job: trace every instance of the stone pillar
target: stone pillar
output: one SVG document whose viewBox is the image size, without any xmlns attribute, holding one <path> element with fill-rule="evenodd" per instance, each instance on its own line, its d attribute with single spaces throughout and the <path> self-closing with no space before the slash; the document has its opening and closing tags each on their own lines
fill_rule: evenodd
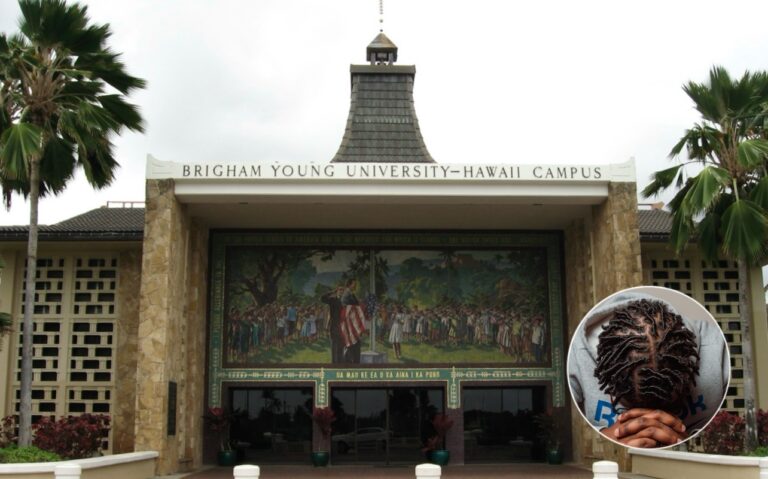
<svg viewBox="0 0 768 479">
<path fill-rule="evenodd" d="M 594 303 L 594 291 L 592 251 L 591 242 L 591 218 L 580 218 L 572 222 L 566 229 L 564 233 L 565 285 L 567 324 L 567 329 L 564 333 L 566 344 L 570 346 L 570 340 L 582 317 L 587 313 Z M 591 440 L 585 440 L 591 437 L 592 429 L 583 419 L 577 408 L 571 405 L 571 448 L 572 460 L 579 463 L 587 463 L 593 455 Z"/>
<path fill-rule="evenodd" d="M 162 475 L 181 471 L 199 463 L 201 454 L 201 418 L 203 414 L 205 317 L 205 282 L 207 234 L 190 222 L 184 207 L 175 198 L 173 180 L 147 180 L 147 186 L 138 336 L 138 347 L 135 450 L 158 450 L 157 474 Z M 169 382 L 177 383 L 175 435 L 169 435 L 168 424 Z"/>
<path fill-rule="evenodd" d="M 207 293 L 208 253 L 208 229 L 192 221 L 189 251 L 187 255 L 187 270 L 186 279 L 187 295 L 184 314 L 186 331 L 185 365 L 182 370 L 181 383 L 184 393 L 179 395 L 179 428 L 184 440 L 182 446 L 183 469 L 196 469 L 202 465 L 203 449 L 203 417 L 205 413 L 205 405 L 203 399 L 205 395 L 207 321 Z"/>
<path fill-rule="evenodd" d="M 593 280 L 595 287 L 595 302 L 599 302 L 606 297 L 620 290 L 642 284 L 642 270 L 641 249 L 637 217 L 636 185 L 632 183 L 609 183 L 609 195 L 605 202 L 592 208 L 593 220 L 592 226 L 593 248 Z M 592 453 L 595 458 L 617 462 L 623 471 L 631 470 L 631 459 L 625 447 L 616 445 L 591 429 L 587 438 L 592 437 Z"/>
<path fill-rule="evenodd" d="M 602 204 L 593 206 L 590 217 L 575 220 L 565 229 L 565 285 L 568 317 L 567 328 L 568 345 L 575 329 L 583 317 L 595 304 L 611 294 L 622 289 L 642 285 L 642 272 L 641 251 L 637 217 L 636 187 L 634 183 L 609 183 L 609 197 Z M 605 439 L 585 422 L 575 405 L 571 410 L 572 452 L 574 461 L 585 464 L 602 459 L 618 462 L 624 471 L 629 469 L 630 458 L 625 449 Z"/>
<path fill-rule="evenodd" d="M 592 208 L 593 220 L 592 226 L 595 296 L 597 302 L 620 289 L 642 285 L 641 249 L 637 219 L 636 185 L 632 183 L 609 183 L 609 195 L 605 202 Z"/>
<path fill-rule="evenodd" d="M 117 300 L 118 313 L 117 330 L 117 355 L 115 368 L 116 372 L 115 386 L 116 396 L 114 400 L 112 429 L 113 437 L 112 449 L 113 453 L 125 453 L 134 451 L 134 433 L 135 421 L 137 350 L 139 315 L 139 296 L 135 293 L 140 290 L 141 278 L 141 263 L 142 253 L 140 249 L 121 252 L 118 260 L 119 268 L 119 288 Z"/>
</svg>

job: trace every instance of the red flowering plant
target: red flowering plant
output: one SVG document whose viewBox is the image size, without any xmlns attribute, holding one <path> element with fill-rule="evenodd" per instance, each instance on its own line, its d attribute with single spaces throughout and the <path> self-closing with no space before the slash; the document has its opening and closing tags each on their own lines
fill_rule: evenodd
<svg viewBox="0 0 768 479">
<path fill-rule="evenodd" d="M 63 417 L 56 421 L 48 417 L 43 417 L 32 426 L 35 433 L 33 445 L 41 449 L 55 453 L 66 459 L 75 459 L 91 457 L 101 452 L 105 440 L 109 432 L 110 420 L 109 415 L 93 414 L 83 414 L 79 416 L 71 416 Z"/>
<path fill-rule="evenodd" d="M 334 411 L 328 407 L 323 407 L 319 408 L 315 407 L 313 410 L 312 417 L 313 420 L 320 430 L 322 436 L 325 441 L 329 440 L 332 430 L 332 424 L 336 419 Z"/>
<path fill-rule="evenodd" d="M 208 425 L 211 431 L 215 433 L 219 437 L 220 445 L 220 450 L 225 451 L 232 451 L 229 439 L 229 430 L 232 418 L 232 415 L 226 413 L 222 407 L 208 407 L 207 413 L 203 418 Z"/>
<path fill-rule="evenodd" d="M 745 425 L 745 420 L 741 417 L 737 415 L 728 413 L 727 411 L 719 411 L 705 429 L 701 433 L 701 442 L 705 452 L 710 453 L 726 455 L 739 455 L 743 452 Z"/>
<path fill-rule="evenodd" d="M 759 446 L 768 447 L 768 412 L 761 409 L 759 409 L 757 413 L 758 442 Z"/>
<path fill-rule="evenodd" d="M 435 431 L 434 435 L 428 438 L 422 451 L 425 452 L 441 449 L 443 446 L 445 437 L 450 429 L 453 427 L 454 421 L 444 414 L 436 414 L 431 421 Z"/>
<path fill-rule="evenodd" d="M 17 435 L 18 427 L 16 416 L 5 416 L 0 422 L 0 448 L 5 448 L 17 443 L 18 439 Z"/>
</svg>

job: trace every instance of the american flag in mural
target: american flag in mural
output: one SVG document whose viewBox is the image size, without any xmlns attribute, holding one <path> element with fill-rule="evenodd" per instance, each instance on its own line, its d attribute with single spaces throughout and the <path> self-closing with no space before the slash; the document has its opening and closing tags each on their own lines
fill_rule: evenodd
<svg viewBox="0 0 768 479">
<path fill-rule="evenodd" d="M 349 347 L 357 343 L 366 329 L 365 322 L 365 315 L 361 305 L 346 305 L 341 312 L 341 319 L 340 323 L 342 339 L 345 347 Z"/>
</svg>

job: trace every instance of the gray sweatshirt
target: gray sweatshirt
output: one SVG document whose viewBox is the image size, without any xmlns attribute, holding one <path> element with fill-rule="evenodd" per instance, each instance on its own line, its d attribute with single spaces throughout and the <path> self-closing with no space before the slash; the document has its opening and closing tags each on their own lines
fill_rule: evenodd
<svg viewBox="0 0 768 479">
<path fill-rule="evenodd" d="M 575 332 L 568 358 L 568 378 L 573 397 L 583 415 L 596 428 L 601 429 L 613 425 L 618 415 L 628 409 L 620 403 L 613 407 L 610 396 L 601 391 L 597 379 L 594 375 L 596 365 L 597 347 L 604 322 L 615 311 L 638 299 L 661 300 L 656 297 L 636 292 L 628 292 L 615 296 L 590 313 Z M 689 436 L 705 426 L 721 405 L 729 379 L 730 367 L 725 341 L 719 326 L 708 317 L 698 317 L 691 319 L 683 316 L 683 324 L 695 334 L 699 347 L 699 374 L 696 378 L 696 384 L 693 394 L 688 398 L 687 407 L 678 415 L 684 423 Z M 667 303 L 670 310 L 675 310 Z"/>
</svg>

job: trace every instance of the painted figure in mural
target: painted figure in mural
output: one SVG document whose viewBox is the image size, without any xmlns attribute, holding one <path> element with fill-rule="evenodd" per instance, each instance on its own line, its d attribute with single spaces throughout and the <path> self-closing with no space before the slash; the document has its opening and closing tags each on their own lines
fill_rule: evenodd
<svg viewBox="0 0 768 479">
<path fill-rule="evenodd" d="M 297 330 L 298 313 L 298 309 L 294 306 L 288 306 L 286 312 L 286 319 L 287 327 L 286 336 L 292 337 Z"/>
<path fill-rule="evenodd" d="M 549 356 L 548 330 L 549 315 L 546 308 L 546 289 L 537 283 L 539 277 L 528 273 L 541 269 L 544 256 L 512 251 L 522 259 L 533 257 L 537 261 L 505 260 L 506 256 L 479 251 L 462 252 L 455 261 L 444 262 L 436 251 L 382 252 L 382 278 L 376 278 L 378 295 L 372 308 L 370 299 L 356 296 L 367 290 L 348 277 L 365 278 L 368 272 L 359 264 L 357 251 L 337 251 L 330 257 L 304 252 L 280 252 L 280 257 L 298 258 L 295 263 L 287 263 L 273 295 L 263 296 L 258 273 L 275 253 L 256 255 L 251 249 L 236 249 L 230 261 L 232 266 L 226 289 L 227 299 L 223 328 L 225 361 L 232 363 L 253 365 L 275 363 L 329 363 L 328 348 L 332 364 L 359 364 L 364 332 L 372 329 L 370 321 L 376 319 L 377 340 L 393 347 L 392 362 L 402 362 L 404 344 L 410 361 L 441 363 L 452 360 L 453 348 L 460 347 L 480 351 L 493 363 L 544 363 Z M 310 346 L 322 343 L 322 348 Z"/>
<path fill-rule="evenodd" d="M 344 345 L 341 336 L 341 327 L 340 325 L 342 312 L 342 303 L 341 299 L 344 289 L 343 287 L 339 287 L 321 296 L 321 301 L 329 305 L 329 313 L 327 327 L 329 333 L 329 337 L 331 349 L 331 364 L 340 364 L 344 362 Z"/>
<path fill-rule="evenodd" d="M 539 363 L 543 362 L 544 354 L 545 325 L 544 316 L 538 316 L 534 318 L 534 323 L 532 329 L 532 336 L 531 340 L 534 350 L 535 361 Z"/>
<path fill-rule="evenodd" d="M 354 292 L 356 288 L 356 280 L 350 278 L 345 284 L 322 296 L 321 300 L 330 306 L 330 317 L 328 326 L 333 364 L 348 363 L 360 364 L 361 348 L 360 338 L 365 330 L 364 315 Z"/>
<path fill-rule="evenodd" d="M 392 318 L 389 337 L 389 341 L 392 345 L 397 359 L 401 358 L 401 343 L 403 339 L 403 330 L 404 316 L 399 308 L 395 306 L 391 314 Z"/>
<path fill-rule="evenodd" d="M 342 334 L 345 339 L 344 362 L 358 364 L 360 363 L 361 353 L 361 342 L 359 337 L 362 332 L 351 323 L 356 319 L 351 316 L 363 311 L 359 306 L 359 302 L 354 292 L 357 287 L 357 281 L 354 279 L 349 279 L 346 283 L 341 296 L 341 302 L 344 309 L 343 314 L 344 316 L 342 324 Z M 356 308 L 349 307 L 354 305 Z"/>
</svg>

